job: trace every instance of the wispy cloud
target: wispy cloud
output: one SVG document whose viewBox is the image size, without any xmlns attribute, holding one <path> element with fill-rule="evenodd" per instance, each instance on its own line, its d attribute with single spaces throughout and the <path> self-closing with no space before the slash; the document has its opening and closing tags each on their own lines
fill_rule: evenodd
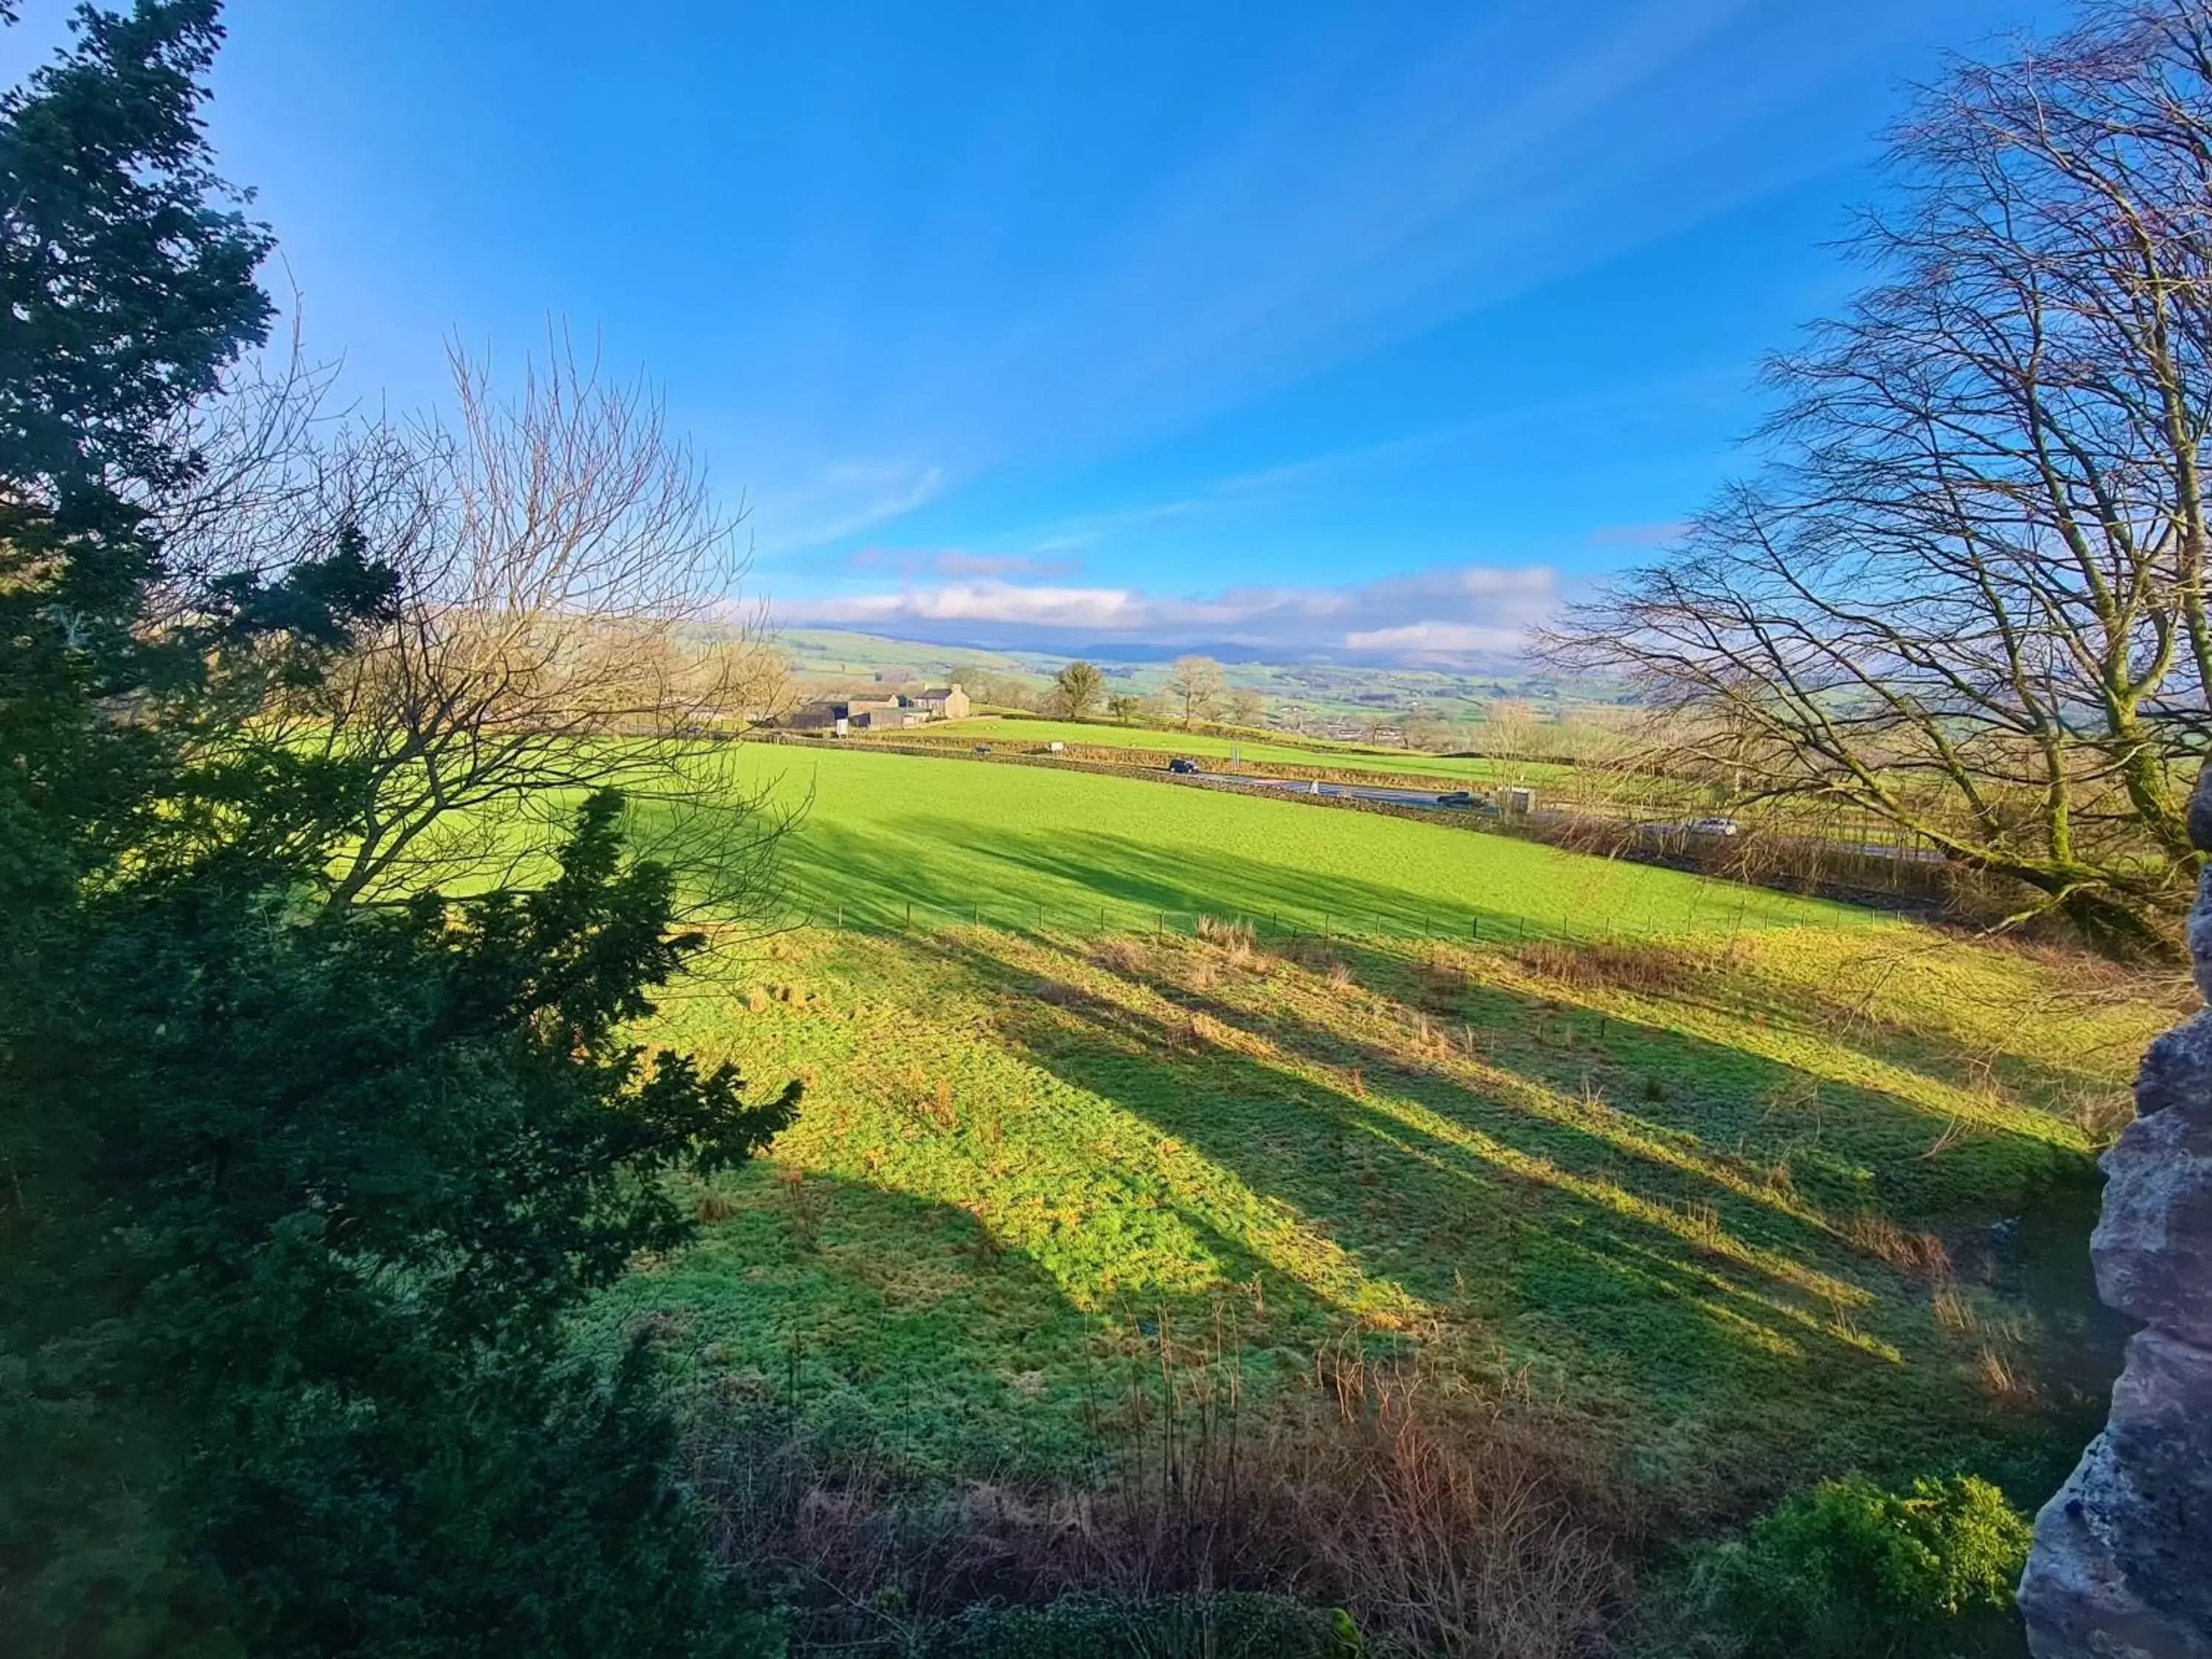
<svg viewBox="0 0 2212 1659">
<path fill-rule="evenodd" d="M 866 572 L 881 572 L 909 579 L 925 574 L 951 577 L 1055 579 L 1071 575 L 1081 569 L 1081 561 L 1071 558 L 1042 558 L 1029 554 L 982 553 L 957 549 L 898 549 L 871 545 L 852 554 L 845 562 L 850 568 Z"/>
<path fill-rule="evenodd" d="M 896 520 L 937 498 L 947 486 L 944 468 L 935 465 L 848 461 L 830 462 L 791 477 L 787 483 L 763 490 L 751 503 L 748 518 L 762 550 L 772 556 L 817 547 Z"/>
<path fill-rule="evenodd" d="M 1600 526 L 1589 532 L 1587 539 L 1595 545 L 1644 548 L 1662 547 L 1678 542 L 1689 533 L 1692 526 L 1686 521 L 1680 520 L 1644 524 L 1627 524 Z"/>
<path fill-rule="evenodd" d="M 1130 587 L 1018 584 L 997 577 L 907 586 L 894 592 L 797 600 L 778 607 L 778 619 L 787 623 L 842 626 L 950 643 L 1127 644 L 1161 648 L 1203 646 L 1408 660 L 1449 660 L 1514 650 L 1555 605 L 1558 583 L 1548 568 L 1466 565 L 1433 568 L 1353 585 L 1242 586 L 1202 596 L 1159 597 Z"/>
</svg>

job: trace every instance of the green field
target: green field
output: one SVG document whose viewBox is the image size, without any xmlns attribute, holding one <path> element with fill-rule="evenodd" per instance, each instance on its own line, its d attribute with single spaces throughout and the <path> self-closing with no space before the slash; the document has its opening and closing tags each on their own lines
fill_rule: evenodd
<svg viewBox="0 0 2212 1659">
<path fill-rule="evenodd" d="M 1250 918 L 1269 931 L 1362 931 L 1459 937 L 1607 937 L 1801 925 L 1848 929 L 1870 921 L 1864 912 L 1643 866 L 1583 858 L 1535 844 L 1377 814 L 1075 771 L 834 749 L 745 748 L 739 763 L 749 780 L 775 781 L 783 799 L 812 801 L 805 825 L 784 850 L 783 908 L 804 918 L 876 924 L 915 919 L 1150 931 L 1164 914 L 1188 927 L 1194 914 Z"/>
<path fill-rule="evenodd" d="M 1473 782 L 1539 781 L 1559 776 L 1565 769 L 1553 763 L 1455 757 L 1333 744 L 1322 739 L 1278 740 L 1231 738 L 1214 733 L 1036 719 L 983 716 L 906 732 L 884 733 L 885 740 L 964 744 L 1044 745 L 1056 740 L 1074 745 L 1224 761 L 1237 755 L 1252 767 L 1285 766 L 1433 777 Z"/>
<path fill-rule="evenodd" d="M 823 1430 L 942 1474 L 1068 1468 L 1102 1432 L 1097 1404 L 1163 1331 L 1230 1328 L 1255 1401 L 1301 1385 L 1320 1346 L 1422 1355 L 1458 1389 L 1524 1377 L 1694 1528 L 1821 1474 L 1978 1468 L 2037 1502 L 2069 1462 L 2115 1365 L 2116 1333 L 2094 1313 L 2081 1246 L 2096 1188 L 2090 1152 L 2161 1008 L 2081 985 L 2079 971 L 1820 904 L 1417 822 L 1085 775 L 890 756 L 761 750 L 746 758 L 812 805 L 786 851 L 792 896 L 842 921 L 740 945 L 665 1007 L 661 1031 L 770 1085 L 799 1074 L 811 1085 L 800 1119 L 760 1164 L 696 1191 L 706 1242 L 626 1280 L 590 1322 L 602 1339 L 649 1319 L 708 1395 L 784 1401 Z M 1306 936 L 1208 942 L 1189 934 L 1192 911 L 1268 916 Z M 1395 919 L 1398 937 L 1343 937 L 1357 915 Z M 2024 1217 L 2017 1245 L 1992 1245 L 1991 1223 Z"/>
</svg>

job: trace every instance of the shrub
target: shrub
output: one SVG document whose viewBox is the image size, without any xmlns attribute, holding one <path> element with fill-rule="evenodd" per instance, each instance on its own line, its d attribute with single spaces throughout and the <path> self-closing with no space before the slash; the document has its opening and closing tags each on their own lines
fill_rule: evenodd
<svg viewBox="0 0 2212 1659">
<path fill-rule="evenodd" d="M 1749 1528 L 1742 1540 L 1715 1547 L 1700 1565 L 1698 1577 L 1704 1613 L 1751 1659 L 1946 1659 L 2016 1650 L 2013 1591 L 2031 1541 L 2028 1525 L 1993 1485 L 1972 1477 L 1917 1480 L 1906 1494 L 1887 1492 L 1856 1476 L 1793 1495 Z"/>
<path fill-rule="evenodd" d="M 1279 1595 L 1224 1590 L 1139 1601 L 1088 1595 L 1067 1595 L 1041 1607 L 971 1607 L 945 1625 L 928 1651 L 946 1659 L 1350 1659 L 1363 1650 L 1356 1630 L 1344 1614 L 1313 1609 Z"/>
</svg>

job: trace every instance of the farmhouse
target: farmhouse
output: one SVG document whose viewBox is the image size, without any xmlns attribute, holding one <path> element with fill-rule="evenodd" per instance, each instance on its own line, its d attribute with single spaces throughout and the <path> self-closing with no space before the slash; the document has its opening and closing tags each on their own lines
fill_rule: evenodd
<svg viewBox="0 0 2212 1659">
<path fill-rule="evenodd" d="M 942 688 L 925 688 L 914 692 L 878 698 L 815 700 L 799 707 L 785 723 L 796 730 L 827 730 L 840 732 L 856 730 L 884 730 L 921 726 L 936 720 L 964 719 L 970 712 L 970 701 L 958 682 Z"/>
</svg>

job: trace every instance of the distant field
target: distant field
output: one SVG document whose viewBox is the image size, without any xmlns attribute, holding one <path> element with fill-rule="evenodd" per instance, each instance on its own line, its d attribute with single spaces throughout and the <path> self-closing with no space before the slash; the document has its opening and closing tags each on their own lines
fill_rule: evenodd
<svg viewBox="0 0 2212 1659">
<path fill-rule="evenodd" d="M 1314 739 L 1297 742 L 1238 738 L 1148 727 L 985 716 L 884 735 L 890 741 L 918 738 L 933 742 L 1045 744 L 1054 741 L 1114 749 L 1129 749 L 1222 761 L 1240 751 L 1244 761 L 1255 768 L 1275 764 L 1424 775 L 1481 782 L 1516 780 L 1534 781 L 1557 776 L 1567 769 L 1543 763 L 1450 758 L 1404 750 L 1379 750 Z"/>
<path fill-rule="evenodd" d="M 2141 1042 L 2171 1015 L 2082 973 L 1826 905 L 1414 822 L 1088 775 L 878 755 L 763 750 L 747 758 L 813 801 L 787 851 L 792 896 L 848 925 L 778 934 L 681 988 L 659 1030 L 769 1086 L 809 1079 L 802 1115 L 758 1165 L 690 1192 L 711 1224 L 700 1247 L 633 1274 L 586 1323 L 594 1341 L 649 1317 L 708 1396 L 783 1401 L 821 1428 L 930 1472 L 1000 1473 L 1080 1464 L 1163 1333 L 1226 1344 L 1255 1402 L 1305 1384 L 1316 1349 L 1425 1357 L 1447 1395 L 1522 1376 L 1694 1529 L 1823 1474 L 1979 1469 L 2038 1502 L 2070 1460 L 2113 1372 L 2118 1334 L 2095 1311 L 2081 1248 L 2096 1194 L 2092 1133 L 2110 1130 Z M 1299 921 L 1395 918 L 1407 936 L 1204 941 L 1188 934 L 1194 909 Z"/>
<path fill-rule="evenodd" d="M 1060 927 L 1147 928 L 1166 912 L 1189 927 L 1194 913 L 1250 917 L 1273 927 L 1346 929 L 1600 938 L 1654 932 L 1710 933 L 1771 926 L 1859 927 L 1871 920 L 1866 912 L 1642 866 L 1589 859 L 1531 843 L 1391 817 L 1094 774 L 834 749 L 757 747 L 740 751 L 747 776 L 778 780 L 786 799 L 813 799 L 808 822 L 786 849 L 787 905 L 816 917 L 878 924 L 902 921 L 913 904 L 931 921 L 965 917 Z"/>
</svg>

